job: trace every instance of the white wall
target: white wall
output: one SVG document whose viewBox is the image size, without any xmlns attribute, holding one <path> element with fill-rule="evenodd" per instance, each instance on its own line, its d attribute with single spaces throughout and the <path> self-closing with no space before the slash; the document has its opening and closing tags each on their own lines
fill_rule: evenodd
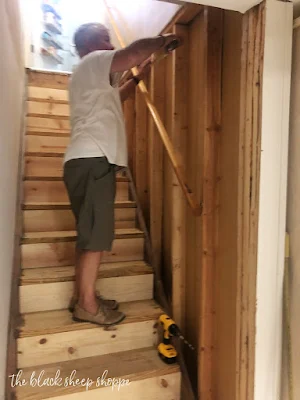
<svg viewBox="0 0 300 400">
<path fill-rule="evenodd" d="M 290 260 L 291 282 L 290 292 L 291 300 L 291 330 L 293 351 L 292 358 L 292 364 L 294 376 L 294 399 L 300 399 L 300 341 L 299 337 L 300 327 L 300 320 L 299 316 L 300 310 L 300 212 L 300 133 L 299 135 L 300 126 L 300 30 L 299 26 L 294 32 L 293 55 L 292 85 L 291 94 L 290 138 L 289 151 L 289 168 L 287 216 L 287 230 L 290 235 Z M 288 382 L 286 350 L 286 341 L 284 344 L 285 354 L 282 377 L 283 376 L 282 396 L 281 400 L 289 400 L 287 382 Z"/>
<path fill-rule="evenodd" d="M 285 235 L 288 142 L 289 132 L 289 113 L 290 93 L 293 4 L 274 0 L 267 0 L 266 9 L 265 46 L 263 80 L 261 166 L 259 209 L 259 214 L 257 294 L 256 337 L 255 370 L 255 400 L 280 400 L 282 330 L 282 307 Z"/>
<path fill-rule="evenodd" d="M 1 19 L 0 28 L 1 48 L 0 81 L 1 92 L 0 99 L 0 399 L 4 398 L 6 358 L 8 320 L 9 316 L 10 294 L 15 222 L 16 193 L 21 121 L 24 84 L 24 73 L 18 0 L 0 0 L 0 13 Z"/>
</svg>

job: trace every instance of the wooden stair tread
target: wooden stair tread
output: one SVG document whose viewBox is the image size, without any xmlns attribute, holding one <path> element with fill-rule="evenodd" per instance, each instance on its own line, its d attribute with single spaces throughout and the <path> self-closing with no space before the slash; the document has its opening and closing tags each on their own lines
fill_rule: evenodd
<svg viewBox="0 0 300 400">
<path fill-rule="evenodd" d="M 70 209 L 70 203 L 68 202 L 32 202 L 28 201 L 30 202 L 26 202 L 22 205 L 23 210 L 54 210 L 52 209 L 59 210 L 66 210 Z M 136 203 L 133 201 L 116 201 L 115 204 L 115 208 L 136 208 Z"/>
<path fill-rule="evenodd" d="M 50 243 L 66 241 L 76 241 L 76 231 L 54 231 L 52 232 L 28 232 L 23 235 L 22 244 L 45 243 Z M 115 239 L 130 238 L 139 238 L 144 237 L 144 232 L 136 228 L 131 228 L 127 229 L 115 229 Z"/>
<path fill-rule="evenodd" d="M 48 283 L 74 281 L 75 277 L 75 266 L 67 266 L 65 267 L 49 267 L 43 268 L 23 269 L 20 281 L 20 285 L 27 285 Z M 102 264 L 98 272 L 98 279 L 126 276 L 129 276 L 147 274 L 153 274 L 153 269 L 144 261 L 131 261 L 127 262 L 106 263 Z"/>
<path fill-rule="evenodd" d="M 55 310 L 53 311 L 46 311 L 22 314 L 22 319 L 24 324 L 19 331 L 19 338 L 53 334 L 57 333 L 75 331 L 89 329 L 96 329 L 114 330 L 114 327 L 108 328 L 104 328 L 91 323 L 77 322 L 73 321 L 71 313 L 67 310 Z M 141 322 L 155 319 L 156 320 L 163 312 L 159 305 L 153 300 L 143 300 L 141 301 L 133 301 L 125 303 L 120 303 L 120 310 L 126 314 L 126 318 L 120 323 L 123 324 Z"/>
<path fill-rule="evenodd" d="M 23 181 L 63 181 L 63 180 L 62 176 L 37 176 L 25 175 L 27 176 L 23 176 Z M 121 182 L 129 182 L 128 178 L 123 176 L 118 176 L 117 174 L 116 178 L 116 182 L 118 183 Z"/>
<path fill-rule="evenodd" d="M 40 371 L 45 370 L 44 378 L 54 378 L 58 368 L 61 372 L 60 376 L 64 379 L 70 376 L 73 370 L 76 370 L 76 378 L 80 380 L 89 378 L 95 382 L 99 376 L 101 377 L 104 371 L 108 371 L 107 377 L 127 379 L 131 382 L 148 379 L 154 377 L 166 376 L 166 380 L 170 374 L 179 374 L 180 370 L 178 364 L 168 365 L 162 362 L 158 356 L 156 349 L 151 347 L 105 355 L 80 359 L 47 365 L 39 366 L 36 370 L 38 376 Z M 39 400 L 82 392 L 86 392 L 86 388 L 78 386 L 57 386 L 53 387 L 47 386 L 41 387 L 33 387 L 29 385 L 16 388 L 16 398 L 19 400 Z M 30 367 L 22 370 L 22 378 L 29 382 L 32 372 L 35 368 Z M 89 391 L 97 389 L 95 384 L 90 387 Z M 119 390 L 126 392 L 127 387 L 125 386 Z M 99 390 L 103 390 L 104 386 L 100 386 Z M 110 392 L 113 389 L 109 388 Z"/>
</svg>

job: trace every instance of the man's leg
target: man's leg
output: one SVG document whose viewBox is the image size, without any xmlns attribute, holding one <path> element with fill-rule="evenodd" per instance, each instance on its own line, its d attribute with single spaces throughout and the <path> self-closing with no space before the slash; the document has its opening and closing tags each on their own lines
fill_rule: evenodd
<svg viewBox="0 0 300 400">
<path fill-rule="evenodd" d="M 95 252 L 87 250 L 82 250 L 79 254 L 77 269 L 77 274 L 79 294 L 79 298 L 78 303 L 80 307 L 92 314 L 96 314 L 98 310 L 99 306 L 95 295 L 96 283 L 98 273 L 98 269 L 102 256 L 102 252 Z"/>
</svg>

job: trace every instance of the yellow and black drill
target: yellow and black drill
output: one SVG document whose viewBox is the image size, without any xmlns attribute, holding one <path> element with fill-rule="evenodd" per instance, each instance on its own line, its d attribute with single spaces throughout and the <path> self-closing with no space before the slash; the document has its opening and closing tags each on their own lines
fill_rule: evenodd
<svg viewBox="0 0 300 400">
<path fill-rule="evenodd" d="M 177 352 L 175 348 L 171 343 L 171 336 L 178 337 L 186 343 L 190 348 L 194 350 L 193 346 L 187 342 L 181 333 L 179 328 L 171 318 L 166 314 L 162 314 L 159 318 L 159 325 L 158 330 L 163 333 L 159 333 L 159 340 L 160 342 L 158 346 L 158 352 L 160 357 L 165 363 L 170 364 L 177 362 Z"/>
</svg>

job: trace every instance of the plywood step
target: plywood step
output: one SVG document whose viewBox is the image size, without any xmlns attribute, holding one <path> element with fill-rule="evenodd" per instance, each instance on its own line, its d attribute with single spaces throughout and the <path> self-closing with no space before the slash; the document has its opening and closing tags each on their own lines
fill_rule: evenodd
<svg viewBox="0 0 300 400">
<path fill-rule="evenodd" d="M 28 86 L 58 89 L 63 90 L 67 90 L 68 88 L 71 73 L 66 72 L 62 72 L 54 71 L 56 72 L 36 70 L 31 69 L 27 71 Z"/>
<path fill-rule="evenodd" d="M 72 314 L 67 310 L 61 310 L 27 314 L 23 314 L 24 325 L 20 330 L 17 342 L 18 348 L 18 368 L 22 368 L 50 363 L 60 362 L 94 356 L 141 348 L 155 345 L 157 341 L 156 332 L 157 319 L 163 312 L 156 302 L 152 300 L 134 302 L 120 303 L 120 310 L 125 313 L 126 317 L 121 323 L 115 326 L 108 328 L 101 327 L 94 324 L 74 322 L 72 318 Z"/>
<path fill-rule="evenodd" d="M 27 94 L 28 96 L 28 100 L 32 101 L 47 102 L 53 102 L 59 104 L 68 104 L 68 91 L 66 90 L 62 90 L 58 89 L 48 88 L 30 86 L 29 85 Z"/>
<path fill-rule="evenodd" d="M 32 268 L 55 267 L 74 265 L 75 261 L 75 234 L 72 235 L 71 240 L 63 241 L 67 239 L 65 237 L 60 240 L 56 237 L 52 241 L 51 236 L 48 237 L 49 241 L 41 243 L 40 241 L 40 234 L 38 237 L 34 236 L 26 239 L 34 243 L 22 244 L 21 246 L 22 268 Z M 103 262 L 141 261 L 144 257 L 144 239 L 140 233 L 137 238 L 136 236 L 131 237 L 126 235 L 122 238 L 115 238 L 111 252 L 105 252 L 103 258 Z"/>
<path fill-rule="evenodd" d="M 69 105 L 65 104 L 59 104 L 52 102 L 27 101 L 27 115 L 32 117 L 53 118 L 59 119 L 68 120 L 70 116 L 70 110 Z"/>
<path fill-rule="evenodd" d="M 29 313 L 41 311 L 60 310 L 68 307 L 69 301 L 73 291 L 74 281 L 74 268 L 70 267 L 55 267 L 51 268 L 26 269 L 22 271 L 20 294 L 20 309 L 22 313 Z M 97 287 L 103 295 L 107 297 L 111 296 L 120 302 L 124 302 L 151 299 L 153 296 L 153 269 L 144 263 L 133 263 L 115 263 L 120 266 L 111 265 L 111 269 L 106 263 L 106 270 L 101 269 L 98 273 Z"/>
<path fill-rule="evenodd" d="M 68 195 L 64 183 L 60 177 L 57 181 L 48 178 L 44 178 L 40 177 L 39 179 L 35 178 L 34 180 L 27 180 L 23 182 L 24 198 L 24 205 L 41 202 L 46 203 L 64 203 L 69 202 Z M 122 179 L 121 181 L 117 180 L 116 201 L 127 201 L 129 196 L 129 186 L 128 182 Z"/>
<path fill-rule="evenodd" d="M 60 231 L 64 231 L 75 230 L 75 219 L 69 205 L 61 207 L 58 206 L 54 207 L 37 209 L 31 206 L 31 209 L 23 211 L 23 231 L 27 232 Z M 122 202 L 117 202 L 115 209 L 115 229 L 134 228 L 136 223 L 135 219 L 136 213 L 134 207 L 122 207 Z"/>
<path fill-rule="evenodd" d="M 79 381 L 90 379 L 91 386 L 88 390 L 83 386 L 65 385 L 52 387 L 48 386 L 38 387 L 34 387 L 29 385 L 16 388 L 16 400 L 36 400 L 64 398 L 70 400 L 76 399 L 103 400 L 155 400 L 180 400 L 180 395 L 181 377 L 180 370 L 178 365 L 166 365 L 159 358 L 156 350 L 151 347 L 141 349 L 115 353 L 101 356 L 85 358 L 78 360 L 70 360 L 59 364 L 43 365 L 36 369 L 37 376 L 44 370 L 44 378 L 55 378 L 58 369 L 63 382 L 70 377 L 74 370 Z M 111 378 L 120 379 L 124 386 L 112 389 L 107 380 L 101 382 L 101 377 L 107 373 L 106 379 Z M 34 368 L 30 367 L 22 370 L 22 379 L 29 381 Z M 97 388 L 97 379 L 100 384 Z M 126 385 L 123 382 L 128 381 Z"/>
<path fill-rule="evenodd" d="M 63 175 L 63 158 L 61 157 L 25 156 L 25 162 L 24 179 L 37 179 L 42 180 L 46 178 L 55 180 L 62 179 Z M 125 172 L 117 172 L 117 181 L 123 181 L 127 182 L 128 178 L 125 176 Z"/>
<path fill-rule="evenodd" d="M 49 243 L 75 241 L 77 236 L 76 231 L 54 231 L 52 232 L 29 232 L 24 234 L 21 243 L 24 244 Z M 144 232 L 140 230 L 135 228 L 129 229 L 117 229 L 115 232 L 115 238 L 118 239 L 141 238 L 145 237 L 144 236 Z"/>
</svg>

